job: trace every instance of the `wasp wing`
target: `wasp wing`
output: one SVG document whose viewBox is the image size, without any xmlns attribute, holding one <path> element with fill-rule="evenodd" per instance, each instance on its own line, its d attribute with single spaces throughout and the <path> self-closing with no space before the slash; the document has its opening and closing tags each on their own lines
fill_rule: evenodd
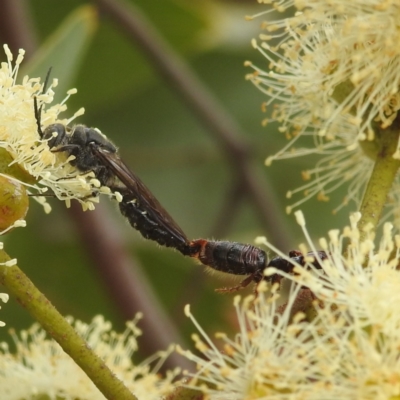
<svg viewBox="0 0 400 400">
<path fill-rule="evenodd" d="M 183 243 L 187 243 L 188 239 L 182 230 L 145 185 L 128 167 L 118 155 L 117 153 L 112 153 L 98 146 L 92 146 L 94 153 L 113 171 L 115 175 L 125 186 L 137 201 L 141 208 L 151 216 L 155 221 L 155 222 L 160 224 L 172 235 Z"/>
</svg>

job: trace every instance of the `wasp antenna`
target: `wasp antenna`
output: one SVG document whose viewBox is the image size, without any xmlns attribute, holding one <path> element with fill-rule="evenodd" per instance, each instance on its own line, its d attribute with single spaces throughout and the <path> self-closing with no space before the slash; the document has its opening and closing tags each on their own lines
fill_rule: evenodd
<svg viewBox="0 0 400 400">
<path fill-rule="evenodd" d="M 38 129 L 38 133 L 41 138 L 43 138 L 43 132 L 41 128 L 41 116 L 42 106 L 38 107 L 37 97 L 35 95 L 34 98 L 34 113 Z M 45 93 L 52 69 L 52 67 L 50 67 L 46 75 L 43 86 L 42 93 L 43 94 Z"/>
<path fill-rule="evenodd" d="M 44 94 L 47 88 L 47 85 L 49 81 L 50 76 L 52 69 L 52 67 L 50 67 L 47 73 L 45 78 L 43 87 L 42 92 L 42 94 Z"/>
<path fill-rule="evenodd" d="M 43 138 L 44 135 L 42 130 L 41 127 L 41 108 L 42 107 L 38 108 L 37 98 L 35 95 L 33 99 L 34 103 L 34 113 L 37 125 L 38 135 L 39 133 L 40 138 Z"/>
</svg>

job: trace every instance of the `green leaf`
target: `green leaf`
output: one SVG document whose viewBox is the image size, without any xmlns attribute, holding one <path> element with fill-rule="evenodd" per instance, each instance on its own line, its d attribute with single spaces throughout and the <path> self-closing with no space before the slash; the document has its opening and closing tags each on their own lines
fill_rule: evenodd
<svg viewBox="0 0 400 400">
<path fill-rule="evenodd" d="M 78 8 L 69 15 L 62 23 L 59 27 L 45 42 L 30 61 L 23 66 L 20 76 L 28 75 L 31 77 L 40 77 L 44 78 L 50 67 L 52 67 L 52 76 L 59 80 L 55 97 L 55 102 L 58 103 L 65 97 L 65 93 L 70 89 L 82 61 L 87 51 L 90 42 L 96 30 L 98 21 L 96 9 L 90 5 L 85 5 Z"/>
</svg>

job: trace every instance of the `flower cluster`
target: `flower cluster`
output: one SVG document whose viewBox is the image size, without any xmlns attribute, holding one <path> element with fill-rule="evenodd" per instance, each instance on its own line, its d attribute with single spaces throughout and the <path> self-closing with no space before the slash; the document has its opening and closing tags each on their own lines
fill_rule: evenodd
<svg viewBox="0 0 400 400">
<path fill-rule="evenodd" d="M 281 124 L 280 130 L 291 141 L 280 151 L 266 160 L 269 165 L 273 160 L 312 154 L 324 156 L 314 169 L 304 172 L 303 177 L 312 180 L 289 194 L 304 191 L 305 197 L 291 206 L 288 211 L 297 206 L 307 199 L 316 195 L 323 200 L 328 199 L 328 194 L 344 183 L 350 184 L 345 203 L 350 199 L 358 200 L 373 165 L 373 161 L 379 149 L 379 136 L 393 125 L 400 108 L 400 49 L 398 45 L 400 34 L 399 24 L 400 8 L 396 0 L 374 0 L 334 1 L 258 0 L 270 5 L 270 9 L 262 14 L 268 19 L 263 25 L 265 33 L 260 36 L 261 42 L 252 44 L 268 59 L 268 71 L 263 70 L 249 63 L 254 69 L 254 73 L 249 75 L 249 79 L 268 95 L 267 106 L 274 105 L 269 118 Z M 277 12 L 284 12 L 286 17 L 273 19 Z M 400 157 L 399 148 L 393 156 Z"/>
<path fill-rule="evenodd" d="M 77 116 L 84 112 L 80 109 L 70 120 L 59 119 L 59 114 L 66 109 L 65 101 L 77 90 L 70 90 L 67 97 L 61 104 L 45 107 L 53 101 L 53 88 L 58 84 L 55 79 L 48 88 L 44 89 L 38 78 L 29 78 L 25 76 L 21 83 L 17 83 L 18 70 L 23 59 L 24 51 L 21 49 L 13 67 L 13 56 L 6 44 L 4 48 L 8 61 L 1 64 L 0 73 L 0 150 L 5 149 L 1 154 L 2 160 L 9 160 L 6 168 L 2 168 L 1 173 L 11 175 L 16 179 L 20 180 L 36 194 L 40 194 L 50 188 L 56 197 L 63 200 L 77 199 L 81 201 L 84 208 L 94 208 L 93 202 L 98 200 L 92 197 L 92 193 L 99 190 L 99 183 L 90 173 L 84 175 L 78 172 L 61 153 L 55 153 L 50 150 L 45 139 L 41 138 L 38 129 L 38 122 L 35 116 L 34 107 L 34 98 L 36 98 L 41 111 L 41 124 L 45 126 L 58 122 L 67 125 Z M 21 170 L 19 174 L 13 174 L 16 164 Z M 49 205 L 45 205 L 45 211 L 49 211 Z M 39 201 L 46 204 L 42 197 Z"/>
<path fill-rule="evenodd" d="M 397 269 L 400 253 L 400 237 L 392 235 L 392 225 L 385 225 L 379 246 L 375 247 L 372 232 L 362 241 L 356 224 L 360 217 L 357 213 L 351 219 L 351 224 L 341 232 L 334 230 L 329 233 L 329 240 L 321 238 L 318 248 L 327 251 L 327 260 L 319 260 L 324 272 L 313 269 L 310 263 L 306 268 L 297 266 L 295 275 L 284 275 L 293 281 L 288 302 L 285 307 L 276 307 L 276 297 L 260 293 L 257 298 L 235 299 L 235 305 L 240 331 L 233 339 L 221 333 L 216 336 L 223 341 L 222 349 L 218 348 L 202 329 L 187 309 L 187 313 L 192 319 L 201 333 L 202 338 L 195 336 L 196 346 L 206 357 L 200 357 L 188 351 L 181 352 L 198 364 L 198 372 L 192 375 L 191 386 L 200 387 L 209 394 L 211 399 L 265 399 L 269 398 L 286 399 L 387 399 L 400 397 L 400 358 L 398 354 L 400 343 L 400 314 L 397 309 L 400 283 L 400 275 Z M 315 317 L 307 320 L 302 312 L 293 315 L 295 299 L 300 297 L 304 291 L 310 292 L 319 300 L 313 303 Z M 307 237 L 307 245 L 302 246 L 303 250 L 317 251 L 309 237 L 302 214 L 296 215 Z"/>
<path fill-rule="evenodd" d="M 28 331 L 23 331 L 18 335 L 11 333 L 16 347 L 16 353 L 10 353 L 8 346 L 2 342 L 0 353 L 2 399 L 40 398 L 45 397 L 51 399 L 104 399 L 104 397 L 86 375 L 62 349 L 54 340 L 49 339 L 39 325 L 35 324 Z M 75 329 L 83 337 L 95 352 L 101 356 L 112 370 L 139 399 L 158 399 L 172 390 L 172 381 L 177 373 L 171 371 L 164 380 L 157 375 L 158 369 L 171 351 L 160 352 L 151 359 L 139 365 L 134 365 L 131 358 L 133 353 L 137 350 L 137 343 L 136 339 L 140 332 L 136 325 L 137 319 L 128 323 L 125 332 L 118 334 L 111 330 L 111 324 L 98 315 L 89 325 L 79 321 L 74 322 Z M 154 368 L 149 367 L 152 362 L 156 363 Z"/>
</svg>

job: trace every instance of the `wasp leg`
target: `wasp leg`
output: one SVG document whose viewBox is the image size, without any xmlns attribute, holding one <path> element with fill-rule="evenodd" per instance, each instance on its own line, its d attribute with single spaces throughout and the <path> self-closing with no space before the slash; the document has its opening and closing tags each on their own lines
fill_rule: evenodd
<svg viewBox="0 0 400 400">
<path fill-rule="evenodd" d="M 233 287 L 229 287 L 219 288 L 215 290 L 216 292 L 221 293 L 231 293 L 243 289 L 249 285 L 253 280 L 254 282 L 254 276 L 257 274 L 253 274 L 243 279 L 245 280 L 241 281 L 239 285 Z"/>
<path fill-rule="evenodd" d="M 70 144 L 66 145 L 62 145 L 58 147 L 52 147 L 50 151 L 54 153 L 59 152 L 69 151 L 72 150 L 76 149 L 80 149 L 80 146 L 78 145 L 73 144 Z"/>
</svg>

